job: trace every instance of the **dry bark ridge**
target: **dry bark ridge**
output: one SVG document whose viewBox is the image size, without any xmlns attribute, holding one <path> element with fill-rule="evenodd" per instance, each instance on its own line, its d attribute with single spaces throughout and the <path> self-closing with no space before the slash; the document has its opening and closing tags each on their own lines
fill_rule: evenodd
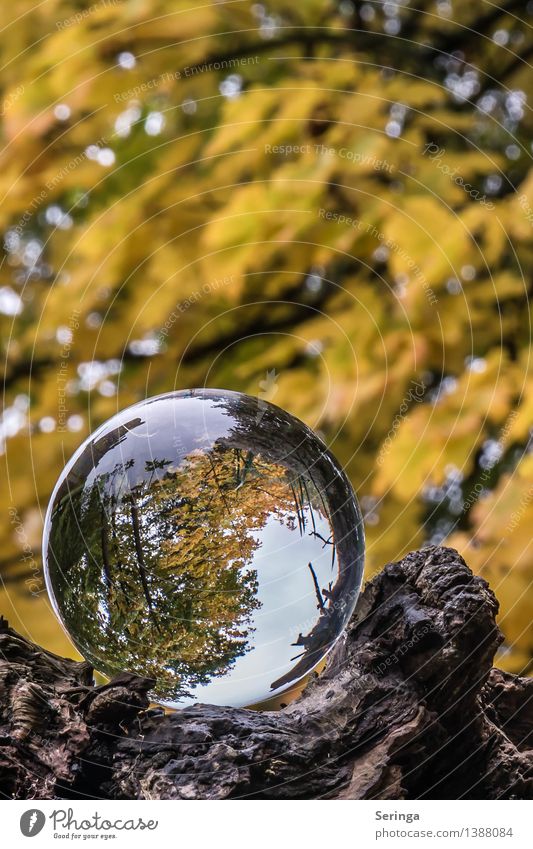
<svg viewBox="0 0 533 849">
<path fill-rule="evenodd" d="M 494 620 L 498 603 L 485 581 L 473 574 L 453 549 L 427 548 L 389 565 L 366 586 L 349 629 L 332 654 L 326 672 L 312 682 L 299 699 L 280 712 L 263 712 L 199 705 L 171 714 L 148 709 L 150 680 L 124 674 L 102 687 L 93 687 L 91 665 L 57 657 L 27 641 L 0 619 L 0 793 L 8 798 L 235 798 L 239 797 L 377 799 L 533 798 L 533 681 L 490 668 L 501 637 Z"/>
</svg>

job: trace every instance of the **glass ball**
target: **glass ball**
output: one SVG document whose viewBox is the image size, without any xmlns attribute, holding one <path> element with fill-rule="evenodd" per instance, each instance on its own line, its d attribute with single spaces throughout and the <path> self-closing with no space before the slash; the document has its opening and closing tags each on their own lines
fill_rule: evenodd
<svg viewBox="0 0 533 849">
<path fill-rule="evenodd" d="M 122 670 L 154 678 L 157 701 L 175 708 L 198 702 L 244 707 L 287 691 L 317 666 L 342 633 L 354 609 L 362 578 L 364 542 L 361 512 L 349 482 L 329 450 L 305 424 L 270 403 L 235 392 L 203 389 L 172 392 L 137 403 L 108 420 L 80 446 L 65 468 L 53 492 L 45 522 L 43 549 L 46 582 L 53 608 L 74 645 L 97 670 L 110 678 Z"/>
</svg>

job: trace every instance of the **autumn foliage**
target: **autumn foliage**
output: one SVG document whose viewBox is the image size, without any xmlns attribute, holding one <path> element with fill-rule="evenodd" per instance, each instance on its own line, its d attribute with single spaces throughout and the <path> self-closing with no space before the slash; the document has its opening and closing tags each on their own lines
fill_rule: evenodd
<svg viewBox="0 0 533 849">
<path fill-rule="evenodd" d="M 5 388 L 2 428 L 8 485 L 1 492 L 2 609 L 13 626 L 60 654 L 68 648 L 43 594 L 39 548 L 42 514 L 64 461 L 96 425 L 130 403 L 168 390 L 205 385 L 243 391 L 277 403 L 319 431 L 350 476 L 367 518 L 367 575 L 428 540 L 458 547 L 474 570 L 488 579 L 501 604 L 500 624 L 507 640 L 496 661 L 509 672 L 531 669 L 533 474 L 533 374 L 530 357 L 533 203 L 531 83 L 531 13 L 521 1 L 407 4 L 346 2 L 191 3 L 150 0 L 80 4 L 68 0 L 20 1 L 5 6 L 0 79 L 0 220 L 4 242 L 0 284 L 0 318 Z"/>
</svg>

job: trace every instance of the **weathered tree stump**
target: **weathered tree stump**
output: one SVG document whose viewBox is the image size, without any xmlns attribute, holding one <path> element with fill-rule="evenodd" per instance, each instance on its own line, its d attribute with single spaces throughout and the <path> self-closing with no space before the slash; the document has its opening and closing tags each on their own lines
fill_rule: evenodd
<svg viewBox="0 0 533 849">
<path fill-rule="evenodd" d="M 533 681 L 490 668 L 501 637 L 495 622 L 498 604 L 486 581 L 474 576 L 454 549 L 426 548 L 388 566 L 366 586 L 349 629 L 333 651 L 325 672 L 310 683 L 299 699 L 277 713 L 198 705 L 171 714 L 149 709 L 150 680 L 124 674 L 100 688 L 93 685 L 91 665 L 57 657 L 27 641 L 0 620 L 0 792 L 7 798 L 219 799 L 223 797 L 385 799 L 532 798 Z"/>
</svg>

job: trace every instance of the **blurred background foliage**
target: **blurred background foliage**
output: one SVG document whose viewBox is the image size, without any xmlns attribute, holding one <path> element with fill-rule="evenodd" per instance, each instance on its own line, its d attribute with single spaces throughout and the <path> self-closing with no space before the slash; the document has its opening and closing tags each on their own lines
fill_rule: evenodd
<svg viewBox="0 0 533 849">
<path fill-rule="evenodd" d="M 0 432 L 6 482 L 1 492 L 1 610 L 13 625 L 53 651 L 73 654 L 43 591 L 40 552 L 42 519 L 53 485 L 66 460 L 89 432 L 118 409 L 161 391 L 204 385 L 238 390 L 272 400 L 316 428 L 345 466 L 360 498 L 366 521 L 368 574 L 427 541 L 456 546 L 473 568 L 490 582 L 501 603 L 500 623 L 507 639 L 497 660 L 506 670 L 531 672 L 533 476 L 533 372 L 530 361 L 533 225 L 532 114 L 530 106 L 533 2 L 353 2 L 182 2 L 174 0 L 19 1 L 3 5 L 0 87 L 0 224 L 3 240 L 0 288 L 0 319 L 5 387 Z"/>
</svg>

